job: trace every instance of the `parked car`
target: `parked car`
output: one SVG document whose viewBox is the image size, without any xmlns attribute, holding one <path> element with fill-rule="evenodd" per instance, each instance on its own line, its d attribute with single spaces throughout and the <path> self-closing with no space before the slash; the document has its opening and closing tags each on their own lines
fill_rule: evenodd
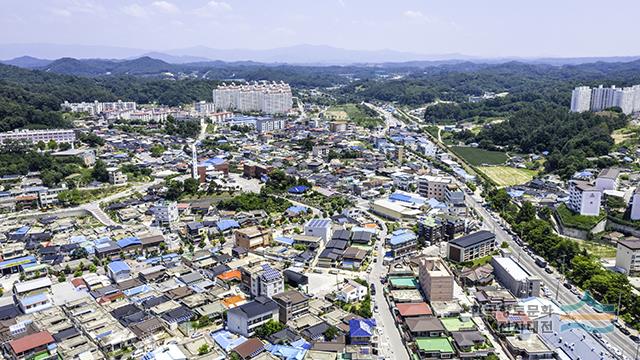
<svg viewBox="0 0 640 360">
<path fill-rule="evenodd" d="M 546 273 L 551 274 L 553 273 L 553 269 L 549 267 L 547 267 L 544 269 Z"/>
<path fill-rule="evenodd" d="M 630 335 L 629 338 L 633 341 L 637 343 L 640 343 L 640 337 L 636 335 Z"/>
</svg>

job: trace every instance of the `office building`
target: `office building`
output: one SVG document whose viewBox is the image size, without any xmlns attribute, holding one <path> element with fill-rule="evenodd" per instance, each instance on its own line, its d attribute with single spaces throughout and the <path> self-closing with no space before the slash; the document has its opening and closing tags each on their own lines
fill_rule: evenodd
<svg viewBox="0 0 640 360">
<path fill-rule="evenodd" d="M 424 258 L 420 260 L 419 269 L 419 284 L 428 301 L 449 301 L 453 300 L 454 282 L 454 276 L 451 270 L 441 258 Z"/>
<path fill-rule="evenodd" d="M 224 83 L 213 91 L 213 101 L 216 111 L 226 111 L 233 110 L 241 112 L 262 112 L 268 114 L 285 114 L 289 112 L 293 106 L 291 89 L 289 85 L 284 83 L 270 83 L 265 81 L 258 83 L 237 85 L 233 83 L 229 85 Z"/>
<path fill-rule="evenodd" d="M 33 143 L 37 143 L 41 141 L 47 143 L 52 140 L 58 143 L 72 143 L 76 141 L 76 136 L 74 130 L 64 129 L 49 129 L 45 130 L 16 130 L 9 132 L 0 133 L 0 143 L 2 143 L 13 140 L 14 141 L 25 141 Z"/>
<path fill-rule="evenodd" d="M 494 269 L 494 273 L 498 282 L 512 293 L 517 298 L 537 297 L 540 295 L 541 279 L 532 275 L 510 257 L 502 257 L 494 256 L 491 262 Z"/>
<path fill-rule="evenodd" d="M 600 212 L 601 198 L 602 192 L 588 182 L 579 180 L 571 180 L 569 183 L 569 200 L 567 203 L 567 207 L 573 211 L 581 215 L 592 216 L 597 216 Z"/>
<path fill-rule="evenodd" d="M 470 261 L 490 255 L 496 248 L 496 242 L 494 234 L 486 230 L 482 230 L 477 232 L 469 234 L 453 240 L 448 243 L 448 258 L 453 261 L 458 262 L 463 262 Z"/>
</svg>

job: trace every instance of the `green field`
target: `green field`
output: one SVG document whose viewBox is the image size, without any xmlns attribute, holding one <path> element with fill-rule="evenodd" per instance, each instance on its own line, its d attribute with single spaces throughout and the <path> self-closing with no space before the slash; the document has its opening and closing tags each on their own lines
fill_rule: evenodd
<svg viewBox="0 0 640 360">
<path fill-rule="evenodd" d="M 574 240 L 579 244 L 581 248 L 586 250 L 590 254 L 599 258 L 616 258 L 616 247 L 612 245 L 607 245 L 593 241 Z"/>
<path fill-rule="evenodd" d="M 334 111 L 345 111 L 349 117 L 349 121 L 351 121 L 360 126 L 371 129 L 384 124 L 384 120 L 374 110 L 367 108 L 363 105 L 349 104 L 342 105 L 338 105 L 332 106 L 328 109 L 329 112 Z"/>
<path fill-rule="evenodd" d="M 577 214 L 572 211 L 563 203 L 557 207 L 556 211 L 560 218 L 564 226 L 575 228 L 582 230 L 589 231 L 602 220 L 607 216 L 602 209 L 599 216 L 589 216 Z"/>
<path fill-rule="evenodd" d="M 487 165 L 497 165 L 504 164 L 508 159 L 506 153 L 495 151 L 490 151 L 478 148 L 457 146 L 453 146 L 449 148 L 456 154 L 465 160 L 470 164 L 474 166 Z"/>
<path fill-rule="evenodd" d="M 493 181 L 497 186 L 510 186 L 523 184 L 533 179 L 537 172 L 532 170 L 508 167 L 509 166 L 479 166 L 475 169 L 483 173 Z"/>
</svg>

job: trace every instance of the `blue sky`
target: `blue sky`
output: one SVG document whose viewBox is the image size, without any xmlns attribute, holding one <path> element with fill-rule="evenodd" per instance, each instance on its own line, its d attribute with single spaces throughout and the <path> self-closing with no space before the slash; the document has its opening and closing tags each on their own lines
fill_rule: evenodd
<svg viewBox="0 0 640 360">
<path fill-rule="evenodd" d="M 640 0 L 613 0 L 606 2 L 591 0 L 296 0 L 142 0 L 135 1 L 63 0 L 0 0 L 0 44 L 19 43 L 49 43 L 117 46 L 155 50 L 165 50 L 199 45 L 223 49 L 237 48 L 260 49 L 302 44 L 328 45 L 351 49 L 390 49 L 426 54 L 462 54 L 484 56 L 594 56 L 640 55 L 640 30 L 637 25 L 637 17 L 640 12 Z"/>
</svg>

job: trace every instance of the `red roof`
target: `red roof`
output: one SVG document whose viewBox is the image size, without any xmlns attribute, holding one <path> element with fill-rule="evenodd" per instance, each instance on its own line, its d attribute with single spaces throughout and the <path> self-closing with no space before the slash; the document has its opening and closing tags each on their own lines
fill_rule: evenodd
<svg viewBox="0 0 640 360">
<path fill-rule="evenodd" d="M 41 346 L 56 342 L 48 331 L 42 331 L 14 340 L 10 341 L 9 345 L 10 345 L 12 349 L 15 354 L 19 354 Z"/>
<path fill-rule="evenodd" d="M 407 317 L 427 315 L 432 315 L 432 312 L 429 306 L 424 301 L 419 303 L 400 303 L 396 304 L 396 308 L 398 309 L 399 313 L 402 317 Z"/>
</svg>

